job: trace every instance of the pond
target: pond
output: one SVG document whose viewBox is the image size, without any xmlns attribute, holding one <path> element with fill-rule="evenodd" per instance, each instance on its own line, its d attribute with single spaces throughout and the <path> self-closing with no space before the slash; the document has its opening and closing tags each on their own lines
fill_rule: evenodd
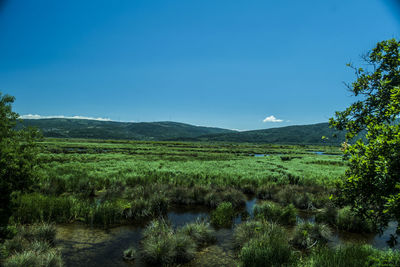
<svg viewBox="0 0 400 267">
<path fill-rule="evenodd" d="M 81 224 L 70 224 L 66 225 L 58 225 L 57 242 L 61 249 L 66 266 L 83 266 L 87 267 L 96 266 L 144 266 L 138 259 L 133 263 L 127 262 L 122 259 L 122 251 L 132 246 L 137 248 L 142 237 L 142 231 L 144 226 L 121 226 L 105 230 L 104 229 L 94 228 Z M 235 219 L 231 228 L 216 229 L 217 242 L 214 246 L 207 248 L 203 251 L 199 252 L 199 257 L 194 261 L 200 261 L 205 254 L 209 257 L 223 257 L 222 260 L 233 264 L 234 253 L 232 247 L 232 241 L 235 225 L 240 224 L 243 220 L 242 215 L 238 215 Z M 347 242 L 358 242 L 371 244 L 373 246 L 380 249 L 389 247 L 386 241 L 390 238 L 390 234 L 394 234 L 396 229 L 397 224 L 393 221 L 381 236 L 374 234 L 357 234 L 339 231 L 334 232 L 330 245 L 333 246 Z M 167 216 L 173 227 L 179 227 L 197 220 L 209 220 L 210 213 L 208 209 L 201 207 L 190 208 L 176 207 L 169 212 Z M 300 211 L 297 217 L 297 222 L 305 221 L 314 222 L 315 215 L 312 212 Z M 249 198 L 242 213 L 246 213 L 251 219 L 253 216 L 253 207 L 257 202 L 257 198 Z M 398 244 L 395 249 L 400 249 Z"/>
</svg>

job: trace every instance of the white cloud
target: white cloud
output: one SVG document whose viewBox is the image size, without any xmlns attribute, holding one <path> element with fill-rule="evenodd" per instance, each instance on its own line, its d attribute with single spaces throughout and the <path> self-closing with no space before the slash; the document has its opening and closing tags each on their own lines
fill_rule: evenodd
<svg viewBox="0 0 400 267">
<path fill-rule="evenodd" d="M 263 121 L 264 123 L 271 122 L 283 122 L 283 121 L 282 119 L 278 119 L 274 116 L 273 115 L 266 117 Z"/>
<path fill-rule="evenodd" d="M 61 115 L 53 116 L 43 116 L 35 114 L 26 114 L 28 115 L 23 115 L 19 117 L 22 119 L 45 119 L 56 118 L 75 119 L 84 119 L 88 120 L 107 121 L 111 121 L 111 119 L 107 118 L 103 118 L 99 117 L 97 118 L 93 117 L 79 116 L 65 116 Z"/>
</svg>

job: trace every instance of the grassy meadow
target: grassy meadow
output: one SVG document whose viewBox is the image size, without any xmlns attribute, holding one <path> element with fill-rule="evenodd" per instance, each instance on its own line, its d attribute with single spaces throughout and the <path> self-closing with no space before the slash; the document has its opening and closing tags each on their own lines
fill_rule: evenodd
<svg viewBox="0 0 400 267">
<path fill-rule="evenodd" d="M 15 194 L 13 198 L 14 213 L 11 219 L 15 236 L 2 246 L 3 266 L 62 266 L 61 253 L 54 245 L 58 243 L 53 234 L 49 240 L 39 241 L 24 234 L 30 226 L 33 232 L 63 224 L 81 224 L 89 227 L 107 229 L 124 225 L 140 225 L 143 229 L 142 238 L 138 245 L 120 249 L 122 258 L 137 265 L 160 266 L 325 266 L 394 266 L 400 262 L 400 256 L 390 250 L 378 250 L 366 245 L 351 244 L 333 248 L 327 245 L 334 231 L 338 230 L 350 232 L 367 233 L 375 232 L 372 222 L 362 221 L 355 217 L 349 208 L 338 206 L 330 200 L 335 193 L 335 184 L 343 175 L 347 167 L 341 156 L 340 147 L 246 144 L 93 140 L 77 139 L 46 139 L 41 142 L 40 165 L 37 170 L 39 179 L 31 193 Z M 200 207 L 212 215 L 205 221 L 195 221 L 177 228 L 167 220 L 167 213 L 176 208 L 194 209 Z M 233 229 L 231 260 L 222 262 L 222 257 L 205 257 L 207 249 L 217 248 L 215 231 L 222 228 Z M 315 218 L 312 222 L 299 222 L 298 214 L 302 212 L 312 213 Z M 256 198 L 257 202 L 250 214 L 245 215 L 248 198 Z M 234 217 L 241 215 L 241 223 L 233 226 Z"/>
</svg>

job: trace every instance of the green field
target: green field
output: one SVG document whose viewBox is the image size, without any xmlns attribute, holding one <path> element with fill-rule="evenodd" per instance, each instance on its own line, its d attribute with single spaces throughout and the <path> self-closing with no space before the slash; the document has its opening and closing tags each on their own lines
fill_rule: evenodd
<svg viewBox="0 0 400 267">
<path fill-rule="evenodd" d="M 40 144 L 39 181 L 31 193 L 15 194 L 13 202 L 14 212 L 11 222 L 17 225 L 35 225 L 39 223 L 56 223 L 60 232 L 68 225 L 77 225 L 90 235 L 97 229 L 118 229 L 124 225 L 137 226 L 144 235 L 139 243 L 132 244 L 133 248 L 118 247 L 122 259 L 122 252 L 138 266 L 144 265 L 187 264 L 191 266 L 234 266 L 238 264 L 245 266 L 258 266 L 253 260 L 277 254 L 277 262 L 291 266 L 317 266 L 326 260 L 317 257 L 340 257 L 349 250 L 369 256 L 386 257 L 388 252 L 381 252 L 368 246 L 344 247 L 343 252 L 326 248 L 332 233 L 337 231 L 370 233 L 375 231 L 369 223 L 358 220 L 348 208 L 339 206 L 331 201 L 331 196 L 335 194 L 335 184 L 344 174 L 347 166 L 342 157 L 339 147 L 323 146 L 208 143 L 92 140 L 78 139 L 45 139 Z M 180 228 L 168 221 L 171 211 L 177 210 L 185 216 L 184 210 L 195 214 L 200 208 L 207 219 L 201 223 L 190 219 Z M 309 223 L 299 221 L 300 213 L 314 219 Z M 220 237 L 221 229 L 230 229 L 230 237 Z M 67 264 L 76 265 L 76 261 L 65 255 Z M 256 199 L 257 203 L 254 207 L 248 208 L 251 199 Z M 228 252 L 222 250 L 220 241 L 228 245 Z M 117 265 L 122 265 L 127 262 L 122 260 Z"/>
</svg>

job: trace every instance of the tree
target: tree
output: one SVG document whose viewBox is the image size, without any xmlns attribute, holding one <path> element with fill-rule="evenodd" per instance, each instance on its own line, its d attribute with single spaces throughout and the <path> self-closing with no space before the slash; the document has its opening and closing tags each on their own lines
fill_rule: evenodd
<svg viewBox="0 0 400 267">
<path fill-rule="evenodd" d="M 344 181 L 339 184 L 337 198 L 339 203 L 351 205 L 356 212 L 363 217 L 372 219 L 381 229 L 391 220 L 396 220 L 400 222 L 400 127 L 397 120 L 400 113 L 400 42 L 394 39 L 377 43 L 376 47 L 362 58 L 367 64 L 366 69 L 350 66 L 356 71 L 356 80 L 348 86 L 349 90 L 358 100 L 342 112 L 336 112 L 335 117 L 330 119 L 331 126 L 339 130 L 347 130 L 346 139 L 350 140 L 362 131 L 366 131 L 366 138 L 357 140 L 354 144 L 344 146 L 344 152 L 350 166 L 346 172 Z"/>
<path fill-rule="evenodd" d="M 17 130 L 18 114 L 12 111 L 11 105 L 16 98 L 8 95 L 3 96 L 0 92 L 0 236 L 4 234 L 10 216 L 12 212 L 11 203 L 11 197 L 13 192 L 18 191 L 25 191 L 30 189 L 34 182 L 36 177 L 37 156 L 38 152 L 36 142 L 40 134 L 35 129 L 23 129 Z"/>
</svg>

